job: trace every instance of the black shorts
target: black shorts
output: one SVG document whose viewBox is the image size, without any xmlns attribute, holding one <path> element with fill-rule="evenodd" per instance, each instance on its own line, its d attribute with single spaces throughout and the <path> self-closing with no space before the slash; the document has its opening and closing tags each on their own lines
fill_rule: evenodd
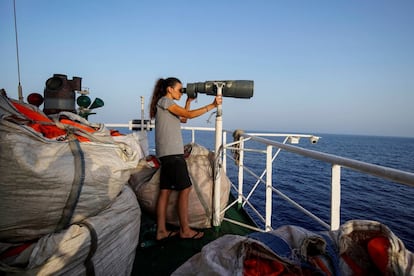
<svg viewBox="0 0 414 276">
<path fill-rule="evenodd" d="M 164 189 L 177 190 L 179 191 L 189 187 L 192 185 L 189 175 L 186 162 L 183 155 L 171 155 L 165 156 L 159 158 L 161 163 L 160 182 L 160 189 Z"/>
</svg>

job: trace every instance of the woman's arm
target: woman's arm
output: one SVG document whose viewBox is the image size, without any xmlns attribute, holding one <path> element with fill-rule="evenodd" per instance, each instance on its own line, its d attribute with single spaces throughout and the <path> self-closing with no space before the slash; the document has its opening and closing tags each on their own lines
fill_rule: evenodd
<svg viewBox="0 0 414 276">
<path fill-rule="evenodd" d="M 191 99 L 189 102 L 188 98 L 186 102 L 186 107 L 184 108 L 176 104 L 170 106 L 168 109 L 170 112 L 180 117 L 181 121 L 188 119 L 190 119 L 195 118 L 204 114 L 218 106 L 218 105 L 222 103 L 222 97 L 220 96 L 216 96 L 213 102 L 203 107 L 197 109 L 191 110 L 189 110 Z M 188 106 L 188 110 L 186 109 Z"/>
<path fill-rule="evenodd" d="M 187 99 L 185 104 L 185 108 L 188 112 L 190 109 L 191 102 L 195 99 L 194 98 L 188 97 L 187 97 Z M 187 117 L 180 117 L 181 124 L 182 123 L 186 123 L 188 119 Z"/>
</svg>

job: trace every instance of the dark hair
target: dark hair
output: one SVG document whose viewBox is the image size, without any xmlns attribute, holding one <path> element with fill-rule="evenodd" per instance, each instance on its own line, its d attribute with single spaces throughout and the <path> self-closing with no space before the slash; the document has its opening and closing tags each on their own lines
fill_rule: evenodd
<svg viewBox="0 0 414 276">
<path fill-rule="evenodd" d="M 150 117 L 151 119 L 155 118 L 157 107 L 156 108 L 159 99 L 167 94 L 167 87 L 173 87 L 178 83 L 182 84 L 181 83 L 181 82 L 178 78 L 172 77 L 170 77 L 166 79 L 159 78 L 157 81 L 154 88 L 150 105 Z"/>
</svg>

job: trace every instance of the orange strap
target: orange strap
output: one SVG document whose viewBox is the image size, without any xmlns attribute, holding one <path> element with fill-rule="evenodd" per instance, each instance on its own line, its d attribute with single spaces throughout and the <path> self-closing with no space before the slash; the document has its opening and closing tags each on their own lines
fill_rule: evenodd
<svg viewBox="0 0 414 276">
<path fill-rule="evenodd" d="M 17 102 L 11 101 L 11 102 L 19 112 L 26 116 L 26 117 L 34 122 L 28 125 L 36 131 L 43 134 L 43 136 L 50 139 L 65 135 L 67 134 L 66 130 L 60 128 L 56 126 L 52 120 L 48 117 L 41 113 L 33 110 L 29 108 L 24 105 Z M 60 121 L 64 124 L 68 124 L 72 125 L 89 132 L 94 132 L 95 129 L 72 121 L 67 119 L 61 119 Z M 78 140 L 82 142 L 89 141 L 89 139 L 82 136 L 77 136 Z M 48 123 L 52 123 L 50 125 L 44 124 L 43 123 Z"/>
<path fill-rule="evenodd" d="M 91 133 L 95 132 L 96 130 L 94 128 L 78 123 L 68 119 L 60 119 L 60 121 L 61 123 L 71 125 L 78 128 L 88 132 Z"/>
<path fill-rule="evenodd" d="M 41 113 L 33 110 L 29 108 L 24 105 L 14 101 L 11 102 L 17 110 L 28 118 L 34 122 L 28 125 L 36 131 L 43 134 L 43 136 L 50 139 L 65 135 L 67 134 L 66 130 L 60 128 L 56 126 L 52 120 L 48 117 Z M 75 127 L 83 130 L 87 132 L 92 133 L 97 130 L 93 128 L 73 121 L 72 120 L 63 118 L 59 120 L 62 124 L 71 125 Z M 91 141 L 85 137 L 80 135 L 76 135 L 77 139 L 82 142 Z M 115 130 L 111 130 L 111 136 L 121 136 L 122 134 Z M 44 122 L 53 124 L 47 125 L 41 123 L 45 123 Z"/>
<path fill-rule="evenodd" d="M 19 103 L 12 101 L 12 103 L 18 111 L 24 115 L 28 118 L 34 121 L 45 122 L 53 122 L 51 119 L 44 115 L 25 106 Z"/>
</svg>

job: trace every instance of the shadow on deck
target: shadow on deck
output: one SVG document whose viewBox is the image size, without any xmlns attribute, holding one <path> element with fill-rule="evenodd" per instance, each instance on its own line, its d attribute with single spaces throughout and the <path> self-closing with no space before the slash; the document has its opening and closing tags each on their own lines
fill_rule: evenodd
<svg viewBox="0 0 414 276">
<path fill-rule="evenodd" d="M 141 220 L 140 242 L 137 248 L 135 260 L 131 275 L 169 275 L 190 258 L 201 250 L 203 246 L 220 237 L 227 234 L 246 235 L 252 232 L 252 230 L 224 221 L 220 227 L 215 228 L 203 229 L 204 234 L 203 238 L 194 240 L 188 239 L 173 238 L 166 241 L 160 242 L 155 242 L 155 223 L 154 219 L 143 213 Z M 253 221 L 243 210 L 239 211 L 236 206 L 226 212 L 225 217 L 245 223 L 250 225 L 254 225 Z"/>
</svg>

